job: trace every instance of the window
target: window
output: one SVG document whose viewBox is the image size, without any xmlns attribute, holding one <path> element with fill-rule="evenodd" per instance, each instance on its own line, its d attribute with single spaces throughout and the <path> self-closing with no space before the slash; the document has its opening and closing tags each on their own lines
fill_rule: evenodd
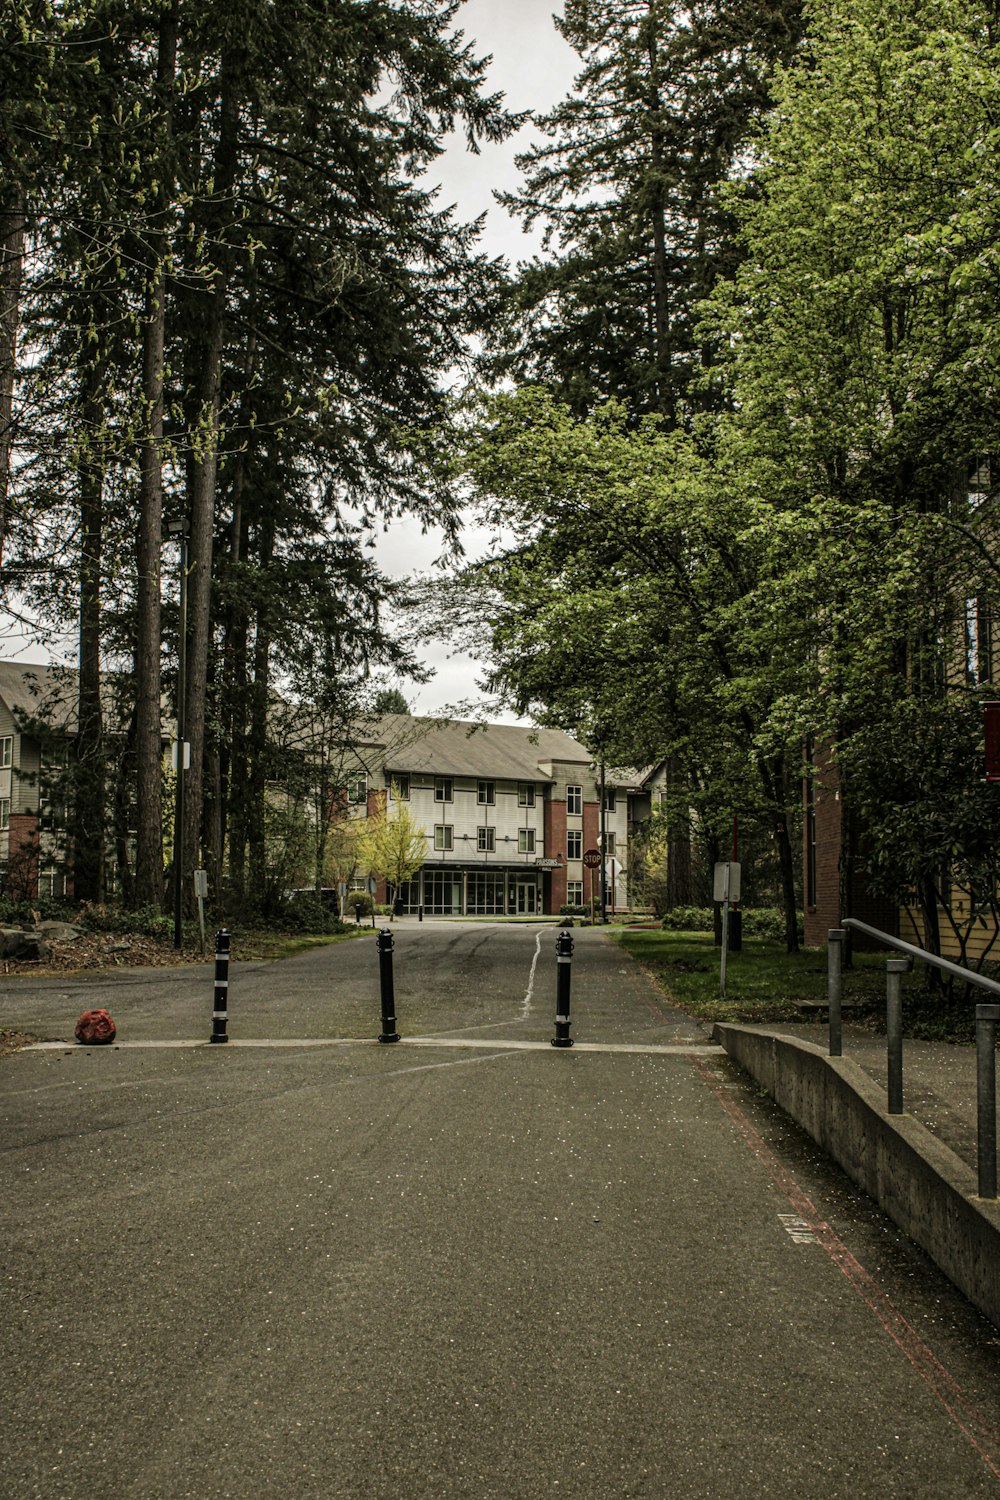
<svg viewBox="0 0 1000 1500">
<path fill-rule="evenodd" d="M 581 830 L 571 830 L 567 832 L 567 859 L 572 860 L 578 860 L 582 859 L 582 851 L 583 836 Z"/>
<path fill-rule="evenodd" d="M 533 807 L 535 804 L 535 785 L 524 783 L 519 783 L 518 788 L 518 805 L 522 807 Z"/>
<path fill-rule="evenodd" d="M 535 853 L 535 830 L 531 829 L 521 829 L 518 834 L 518 847 L 519 853 Z"/>
<path fill-rule="evenodd" d="M 453 782 L 452 778 L 435 778 L 434 787 L 434 798 L 435 802 L 444 803 L 449 803 L 453 801 Z"/>
<path fill-rule="evenodd" d="M 451 825 L 436 825 L 434 829 L 434 849 L 440 851 L 451 851 L 453 847 L 453 829 Z"/>
<path fill-rule="evenodd" d="M 495 852 L 495 841 L 496 830 L 492 827 L 479 827 L 477 831 L 477 847 L 480 852 Z"/>
<path fill-rule="evenodd" d="M 351 804 L 366 804 L 368 788 L 366 773 L 356 773 L 348 778 L 348 799 Z"/>
<path fill-rule="evenodd" d="M 603 839 L 603 851 L 606 857 L 614 857 L 615 853 L 615 834 L 612 832 L 606 832 Z"/>
<path fill-rule="evenodd" d="M 567 904 L 573 906 L 582 906 L 584 903 L 583 880 L 569 880 L 567 883 Z"/>
<path fill-rule="evenodd" d="M 8 831 L 10 824 L 10 799 L 0 799 L 0 831 Z"/>
<path fill-rule="evenodd" d="M 566 799 L 566 806 L 567 814 L 577 816 L 582 815 L 582 786 L 567 786 Z"/>
<path fill-rule="evenodd" d="M 410 800 L 410 779 L 409 774 L 399 774 L 391 777 L 390 786 L 390 797 L 395 800 L 406 801 Z"/>
<path fill-rule="evenodd" d="M 495 783 L 492 781 L 481 781 L 477 782 L 477 802 L 481 805 L 495 805 Z"/>
<path fill-rule="evenodd" d="M 615 790 L 606 788 L 604 795 L 604 810 L 609 813 L 614 813 L 616 809 L 616 794 Z"/>
<path fill-rule="evenodd" d="M 0 741 L 0 768 L 9 768 L 12 764 L 12 758 L 13 736 L 5 736 Z"/>
</svg>

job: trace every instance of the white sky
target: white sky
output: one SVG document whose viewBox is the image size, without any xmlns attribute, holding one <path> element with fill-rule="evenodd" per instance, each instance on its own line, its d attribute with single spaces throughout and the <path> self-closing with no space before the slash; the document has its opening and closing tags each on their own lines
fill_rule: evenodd
<svg viewBox="0 0 1000 1500">
<path fill-rule="evenodd" d="M 509 110 L 545 113 L 570 91 L 580 60 L 555 29 L 551 16 L 563 8 L 560 0 L 466 0 L 457 19 L 467 38 L 475 41 L 478 56 L 492 54 L 489 88 L 503 90 Z M 487 217 L 482 245 L 487 254 L 505 256 L 512 264 L 529 258 L 538 245 L 539 235 L 525 236 L 519 224 L 491 197 L 494 190 L 516 190 L 522 182 L 513 159 L 537 138 L 530 122 L 502 145 L 483 145 L 478 156 L 467 151 L 461 138 L 436 162 L 427 180 L 441 179 L 443 204 L 455 203 L 458 217 L 466 222 L 486 211 Z M 402 689 L 417 713 L 432 714 L 455 702 L 476 697 L 476 679 L 481 670 L 477 661 L 459 652 L 449 656 L 447 647 L 435 644 L 427 646 L 425 660 L 435 667 L 435 677 L 422 687 L 402 683 Z M 377 555 L 384 570 L 394 576 L 437 572 L 433 565 L 443 552 L 440 533 L 421 534 L 419 524 L 403 520 L 378 539 Z M 488 536 L 470 524 L 462 537 L 467 555 L 473 558 L 487 546 Z"/>
<path fill-rule="evenodd" d="M 493 55 L 487 86 L 490 92 L 502 89 L 509 109 L 546 112 L 570 91 L 579 59 L 554 28 L 551 14 L 562 9 L 562 0 L 465 0 L 457 19 L 468 40 L 474 41 L 477 56 Z M 516 189 L 521 182 L 513 158 L 537 137 L 530 123 L 503 145 L 483 144 L 478 155 L 469 152 L 460 136 L 435 164 L 427 179 L 442 182 L 441 206 L 455 205 L 457 217 L 466 223 L 486 211 L 487 219 L 481 247 L 492 256 L 504 255 L 512 263 L 531 257 L 539 237 L 523 235 L 519 223 L 492 199 L 493 190 Z M 400 685 L 417 714 L 433 714 L 454 703 L 475 697 L 479 663 L 438 644 L 427 646 L 425 660 L 436 669 L 434 678 L 422 688 L 405 682 Z M 439 572 L 433 567 L 444 546 L 439 532 L 422 534 L 419 523 L 403 521 L 395 523 L 377 540 L 377 556 L 384 571 L 395 577 Z M 0 656 L 38 661 L 63 653 L 34 645 L 25 635 L 0 624 Z M 470 525 L 462 538 L 467 554 L 473 558 L 486 546 L 487 536 Z M 67 642 L 66 659 L 75 659 L 75 642 Z"/>
</svg>

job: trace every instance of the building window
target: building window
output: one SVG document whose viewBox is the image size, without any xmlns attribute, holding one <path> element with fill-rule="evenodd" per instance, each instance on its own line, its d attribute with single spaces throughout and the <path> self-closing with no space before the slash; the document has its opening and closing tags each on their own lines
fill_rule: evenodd
<svg viewBox="0 0 1000 1500">
<path fill-rule="evenodd" d="M 567 786 L 566 799 L 566 809 L 568 815 L 582 815 L 582 806 L 583 802 L 581 786 Z"/>
<path fill-rule="evenodd" d="M 5 736 L 0 741 L 0 768 L 8 768 L 12 766 L 12 758 L 13 736 Z"/>
<path fill-rule="evenodd" d="M 584 889 L 582 880 L 569 880 L 567 883 L 567 904 L 573 906 L 583 906 L 584 902 Z"/>
<path fill-rule="evenodd" d="M 434 787 L 434 801 L 440 803 L 449 803 L 453 801 L 453 782 L 452 778 L 435 778 Z"/>
<path fill-rule="evenodd" d="M 613 814 L 616 809 L 616 794 L 615 789 L 605 789 L 603 806 L 605 811 Z"/>
<path fill-rule="evenodd" d="M 495 842 L 495 836 L 496 830 L 492 827 L 479 827 L 477 831 L 477 847 L 480 852 L 494 852 L 496 847 Z"/>
<path fill-rule="evenodd" d="M 615 853 L 615 834 L 612 832 L 605 832 L 603 839 L 603 850 L 605 857 L 614 857 Z"/>
<path fill-rule="evenodd" d="M 367 804 L 368 785 L 366 773 L 358 773 L 349 777 L 348 784 L 348 799 L 351 804 Z"/>
<path fill-rule="evenodd" d="M 535 785 L 524 783 L 519 783 L 518 788 L 518 805 L 522 807 L 533 807 L 535 804 Z"/>
<path fill-rule="evenodd" d="M 390 797 L 395 800 L 410 801 L 410 778 L 408 773 L 392 776 L 390 783 Z"/>
<path fill-rule="evenodd" d="M 535 830 L 531 829 L 521 829 L 518 834 L 518 847 L 519 853 L 535 853 Z"/>
<path fill-rule="evenodd" d="M 495 805 L 495 783 L 492 781 L 481 781 L 477 782 L 477 802 L 481 805 Z"/>
<path fill-rule="evenodd" d="M 0 799 L 0 831 L 8 831 L 10 824 L 10 799 Z"/>
<path fill-rule="evenodd" d="M 453 827 L 449 825 L 436 825 L 434 829 L 434 848 L 438 851 L 451 851 L 453 847 Z"/>
<path fill-rule="evenodd" d="M 567 833 L 567 859 L 572 860 L 581 860 L 583 851 L 582 848 L 583 839 L 582 830 L 569 830 Z"/>
</svg>

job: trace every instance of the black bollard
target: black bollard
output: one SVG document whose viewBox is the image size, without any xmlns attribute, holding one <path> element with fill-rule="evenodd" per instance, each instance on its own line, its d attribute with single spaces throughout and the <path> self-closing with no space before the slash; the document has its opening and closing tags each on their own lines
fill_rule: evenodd
<svg viewBox="0 0 1000 1500">
<path fill-rule="evenodd" d="M 574 943 L 570 931 L 559 932 L 556 945 L 557 959 L 557 992 L 555 1026 L 556 1034 L 551 1043 L 554 1047 L 565 1048 L 574 1046 L 569 1034 L 570 1018 L 571 966 Z"/>
<path fill-rule="evenodd" d="M 381 929 L 378 935 L 377 942 L 379 961 L 382 1031 L 378 1038 L 379 1043 L 393 1043 L 401 1040 L 396 1028 L 392 958 L 394 944 L 393 935 L 389 929 Z"/>
<path fill-rule="evenodd" d="M 210 1043 L 228 1043 L 227 1027 L 228 1019 L 228 977 L 230 950 L 230 934 L 224 929 L 217 932 L 216 941 L 213 1022 Z"/>
</svg>

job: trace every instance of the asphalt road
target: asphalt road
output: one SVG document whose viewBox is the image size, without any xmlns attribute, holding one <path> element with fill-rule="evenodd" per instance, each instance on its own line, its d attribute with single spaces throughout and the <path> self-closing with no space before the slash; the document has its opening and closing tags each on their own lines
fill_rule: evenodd
<svg viewBox="0 0 1000 1500">
<path fill-rule="evenodd" d="M 234 965 L 229 1046 L 210 1046 L 211 969 L 74 981 L 11 981 L 0 997 L 1 1023 L 68 1038 L 80 1009 L 106 1003 L 119 1025 L 119 1048 L 52 1047 L 0 1060 L 4 1226 L 0 1334 L 5 1408 L 0 1496 L 88 1499 L 409 1500 L 661 1497 L 960 1497 L 1000 1494 L 1000 1336 L 719 1052 L 597 931 L 575 934 L 572 1050 L 550 1048 L 556 972 L 552 929 L 431 923 L 398 931 L 395 960 L 400 1046 L 378 1046 L 378 976 L 370 938 L 271 965 Z"/>
</svg>

